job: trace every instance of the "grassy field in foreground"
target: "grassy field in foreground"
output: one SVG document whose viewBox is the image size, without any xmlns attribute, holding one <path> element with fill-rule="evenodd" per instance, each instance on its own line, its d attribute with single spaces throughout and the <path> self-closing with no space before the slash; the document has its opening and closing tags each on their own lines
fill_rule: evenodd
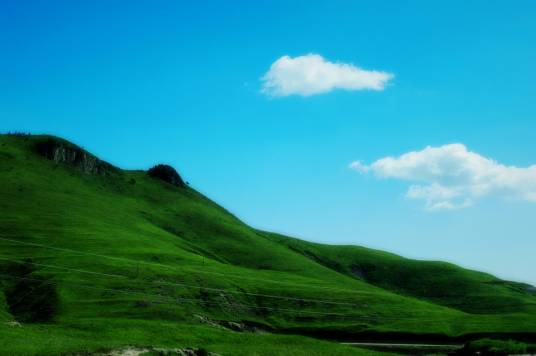
<svg viewBox="0 0 536 356">
<path fill-rule="evenodd" d="M 296 332 L 317 330 L 335 335 L 358 335 L 364 332 L 391 332 L 456 336 L 472 333 L 536 333 L 536 297 L 529 285 L 499 280 L 492 276 L 443 263 L 408 260 L 391 254 L 359 247 L 318 245 L 253 229 L 190 187 L 177 187 L 150 177 L 143 171 L 127 171 L 111 167 L 104 172 L 87 172 L 72 164 L 54 162 L 39 155 L 34 147 L 40 142 L 50 142 L 80 155 L 83 151 L 69 143 L 51 137 L 1 135 L 0 140 L 0 282 L 0 317 L 4 322 L 16 319 L 24 321 L 22 329 L 2 324 L 0 338 L 15 352 L 70 352 L 135 344 L 145 346 L 181 345 L 202 347 L 226 354 L 237 354 L 239 348 L 260 354 L 281 354 L 298 344 L 305 354 L 325 348 L 350 352 L 347 348 L 306 338 L 223 330 L 200 321 L 235 321 L 269 330 Z M 31 320 L 32 311 L 55 300 L 49 321 Z"/>
<path fill-rule="evenodd" d="M 327 355 L 388 355 L 388 353 L 372 352 L 367 350 L 341 345 L 333 342 L 321 341 L 300 336 L 242 333 L 216 329 L 203 326 L 196 326 L 167 322 L 159 322 L 133 319 L 127 320 L 104 319 L 80 320 L 76 322 L 59 325 L 36 325 L 17 327 L 0 326 L 0 340 L 2 344 L 2 355 L 57 355 L 63 353 L 89 353 L 106 352 L 123 348 L 127 345 L 135 346 L 139 348 L 160 348 L 165 349 L 188 348 L 199 348 L 224 355 Z"/>
</svg>

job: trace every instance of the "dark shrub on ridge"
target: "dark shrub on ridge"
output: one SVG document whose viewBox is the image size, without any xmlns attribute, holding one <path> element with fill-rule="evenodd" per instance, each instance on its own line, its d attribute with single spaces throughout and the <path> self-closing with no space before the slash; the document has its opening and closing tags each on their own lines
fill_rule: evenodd
<svg viewBox="0 0 536 356">
<path fill-rule="evenodd" d="M 185 185 L 183 180 L 174 168 L 168 165 L 159 164 L 148 170 L 148 175 L 154 178 L 156 178 L 178 187 L 184 187 Z"/>
</svg>

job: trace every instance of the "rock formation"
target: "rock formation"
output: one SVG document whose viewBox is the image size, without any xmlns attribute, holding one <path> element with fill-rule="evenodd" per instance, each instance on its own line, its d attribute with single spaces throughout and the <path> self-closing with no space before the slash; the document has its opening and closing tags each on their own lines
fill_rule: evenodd
<svg viewBox="0 0 536 356">
<path fill-rule="evenodd" d="M 49 138 L 36 144 L 36 149 L 37 153 L 52 161 L 69 165 L 74 167 L 88 174 L 108 175 L 118 170 L 108 163 L 99 159 L 81 148 L 66 141 L 54 138 Z"/>
</svg>

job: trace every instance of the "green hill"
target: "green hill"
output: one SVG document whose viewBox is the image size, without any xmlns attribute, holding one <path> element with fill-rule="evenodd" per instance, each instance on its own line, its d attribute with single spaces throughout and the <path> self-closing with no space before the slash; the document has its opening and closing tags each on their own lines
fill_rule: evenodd
<svg viewBox="0 0 536 356">
<path fill-rule="evenodd" d="M 535 313 L 535 288 L 527 284 L 501 280 L 489 274 L 465 269 L 447 262 L 421 261 L 408 259 L 386 252 L 355 246 L 333 246 L 312 243 L 274 234 L 264 233 L 268 237 L 287 246 L 292 250 L 310 258 L 310 259 L 341 273 L 364 281 L 371 284 L 399 294 L 415 297 L 470 313 L 480 314 L 493 313 L 524 312 Z"/>
<path fill-rule="evenodd" d="M 186 185 L 165 166 L 151 172 L 122 170 L 103 161 L 71 143 L 52 136 L 0 135 L 0 320 L 0 338 L 11 354 L 47 354 L 104 350 L 129 345 L 163 347 L 202 347 L 221 354 L 366 354 L 370 352 L 300 336 L 286 336 L 281 334 L 313 334 L 327 337 L 350 338 L 413 335 L 417 337 L 458 337 L 470 334 L 507 333 L 536 333 L 536 294 L 531 286 L 501 280 L 483 273 L 466 270 L 447 263 L 415 261 L 379 251 L 353 246 L 332 246 L 315 244 L 253 229 L 210 200 Z"/>
</svg>

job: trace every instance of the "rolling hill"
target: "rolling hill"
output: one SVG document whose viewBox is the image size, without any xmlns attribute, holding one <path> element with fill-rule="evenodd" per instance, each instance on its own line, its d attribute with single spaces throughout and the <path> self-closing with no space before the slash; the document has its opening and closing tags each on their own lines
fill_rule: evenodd
<svg viewBox="0 0 536 356">
<path fill-rule="evenodd" d="M 102 160 L 72 143 L 53 136 L 0 135 L 0 338 L 10 354 L 50 354 L 104 351 L 129 345 L 140 347 L 196 347 L 226 355 L 253 354 L 371 354 L 366 351 L 298 335 L 319 336 L 323 338 L 355 340 L 362 338 L 435 338 L 445 340 L 487 334 L 536 336 L 536 292 L 531 285 L 501 280 L 493 276 L 441 262 L 418 261 L 363 247 L 321 245 L 254 229 L 190 187 L 169 166 L 158 166 L 149 171 L 123 170 Z"/>
</svg>

